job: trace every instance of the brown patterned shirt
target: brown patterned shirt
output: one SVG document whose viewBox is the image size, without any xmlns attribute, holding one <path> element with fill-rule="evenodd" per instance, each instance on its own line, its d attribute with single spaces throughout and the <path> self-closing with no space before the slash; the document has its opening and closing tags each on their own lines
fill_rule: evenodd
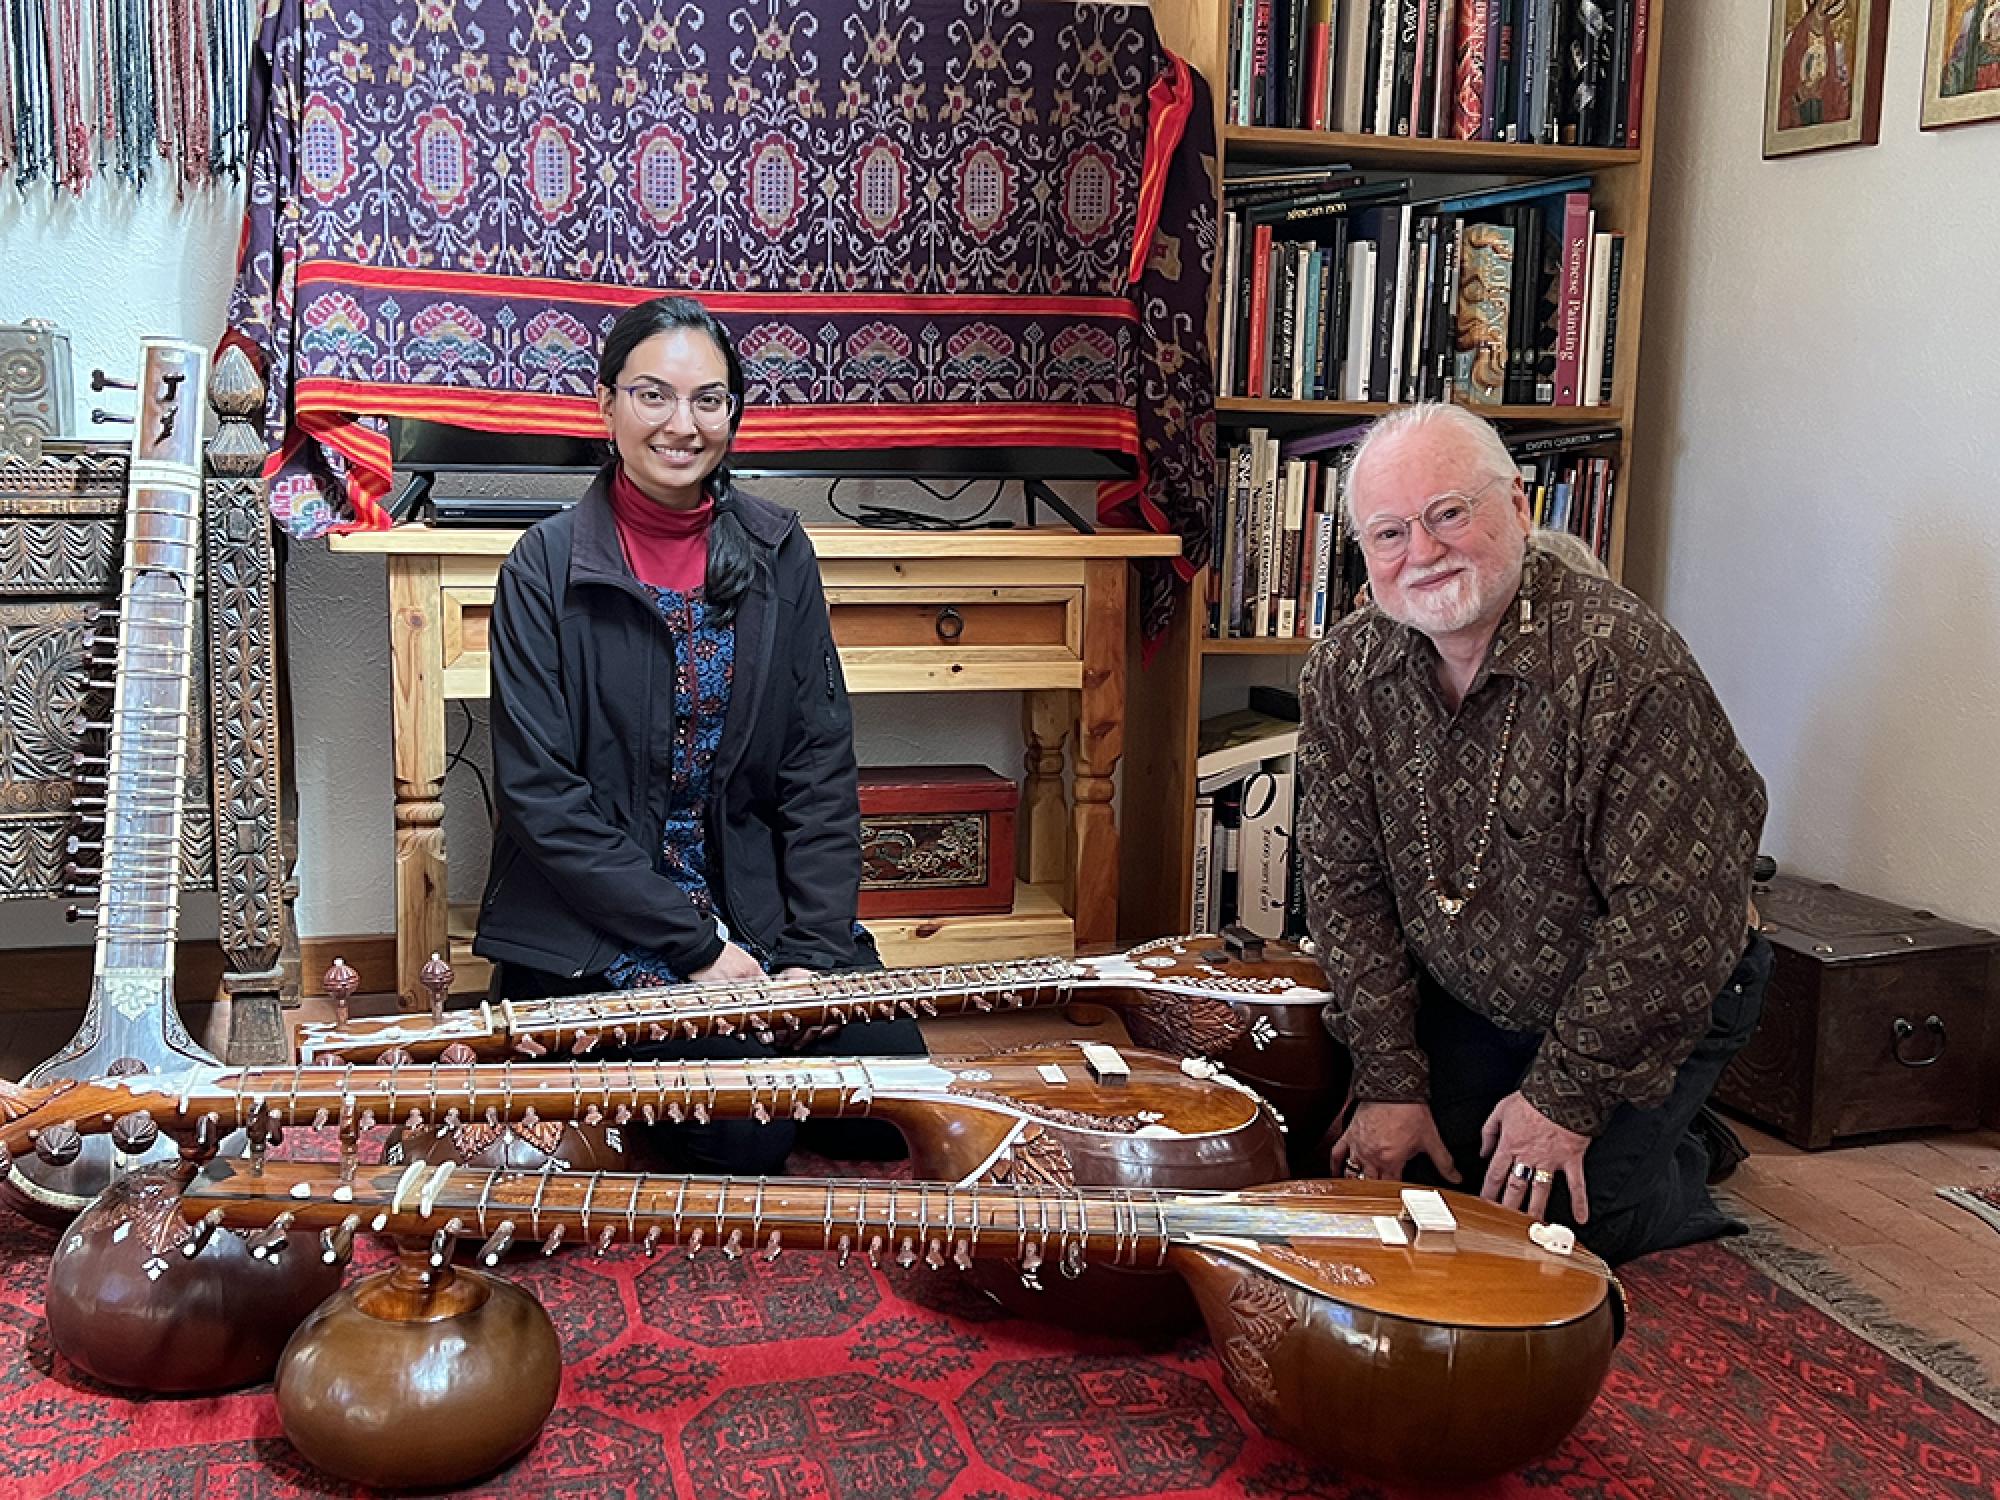
<svg viewBox="0 0 2000 1500">
<path fill-rule="evenodd" d="M 1521 593 L 1457 713 L 1445 706 L 1430 640 L 1370 608 L 1346 618 L 1310 656 L 1302 682 L 1300 853 L 1309 926 L 1336 994 L 1326 1024 L 1354 1053 L 1357 1097 L 1398 1102 L 1427 1098 L 1429 1063 L 1415 1041 L 1418 963 L 1454 997 L 1503 1028 L 1545 1034 L 1522 1092 L 1554 1122 L 1594 1136 L 1622 1100 L 1646 1108 L 1664 1102 L 1674 1073 L 1705 1029 L 1712 1000 L 1744 948 L 1750 872 L 1766 809 L 1764 785 L 1686 644 L 1653 610 L 1624 589 L 1530 552 Z M 1456 920 L 1447 920 L 1427 893 L 1418 787 L 1425 780 L 1436 870 L 1448 893 L 1462 893 L 1486 813 L 1509 700 L 1517 694 L 1516 719 L 1477 893 Z"/>
</svg>

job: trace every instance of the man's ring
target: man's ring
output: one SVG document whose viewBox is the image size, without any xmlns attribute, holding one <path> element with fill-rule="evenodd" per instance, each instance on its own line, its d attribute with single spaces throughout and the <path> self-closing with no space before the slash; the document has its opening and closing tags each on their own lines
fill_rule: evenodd
<svg viewBox="0 0 2000 1500">
<path fill-rule="evenodd" d="M 1553 1182 L 1555 1173 L 1543 1167 L 1533 1170 L 1532 1179 L 1536 1185 L 1546 1185 Z"/>
<path fill-rule="evenodd" d="M 1365 1177 L 1365 1167 L 1357 1160 L 1350 1159 L 1345 1166 L 1345 1175 L 1351 1178 L 1360 1179 Z"/>
<path fill-rule="evenodd" d="M 1527 1162 L 1515 1161 L 1510 1168 L 1510 1177 L 1519 1182 L 1526 1183 L 1534 1176 L 1535 1170 Z"/>
</svg>

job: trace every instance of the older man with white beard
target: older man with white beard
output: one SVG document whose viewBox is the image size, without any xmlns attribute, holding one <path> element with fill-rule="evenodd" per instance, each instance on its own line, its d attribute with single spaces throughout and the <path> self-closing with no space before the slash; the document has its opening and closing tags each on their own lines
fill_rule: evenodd
<svg viewBox="0 0 2000 1500">
<path fill-rule="evenodd" d="M 1684 641 L 1638 598 L 1537 541 L 1519 473 L 1494 428 L 1465 408 L 1419 404 L 1381 419 L 1363 442 L 1349 471 L 1349 518 L 1366 562 L 1373 605 L 1344 619 L 1308 660 L 1302 685 L 1300 849 L 1309 925 L 1336 995 L 1325 1020 L 1354 1059 L 1350 1109 L 1330 1155 L 1335 1174 L 1460 1184 L 1540 1218 L 1572 1222 L 1585 1243 L 1612 1262 L 1731 1231 L 1709 1195 L 1710 1153 L 1698 1120 L 1721 1070 L 1754 1030 L 1770 968 L 1770 948 L 1746 923 L 1751 868 L 1766 808 L 1764 786 Z"/>
</svg>

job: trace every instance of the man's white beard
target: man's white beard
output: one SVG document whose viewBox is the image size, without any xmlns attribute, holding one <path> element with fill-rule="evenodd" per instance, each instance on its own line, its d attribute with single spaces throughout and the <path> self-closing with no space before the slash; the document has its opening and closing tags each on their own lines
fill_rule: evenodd
<svg viewBox="0 0 2000 1500">
<path fill-rule="evenodd" d="M 1428 635 L 1433 636 L 1453 634 L 1477 622 L 1482 602 L 1475 577 L 1469 572 L 1459 574 L 1442 588 L 1415 593 L 1405 589 L 1402 594 L 1402 611 L 1394 618 Z"/>
<path fill-rule="evenodd" d="M 1520 571 L 1518 566 L 1504 571 L 1500 576 L 1484 576 L 1474 569 L 1462 570 L 1440 589 L 1413 592 L 1406 587 L 1400 591 L 1401 602 L 1397 610 L 1384 609 L 1390 617 L 1433 638 L 1455 634 L 1475 626 L 1490 613 L 1503 609 L 1519 589 Z"/>
</svg>

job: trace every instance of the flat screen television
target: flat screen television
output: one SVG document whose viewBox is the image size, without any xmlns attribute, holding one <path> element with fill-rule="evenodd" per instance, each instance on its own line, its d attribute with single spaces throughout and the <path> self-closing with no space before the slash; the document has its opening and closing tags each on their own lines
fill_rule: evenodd
<svg viewBox="0 0 2000 1500">
<path fill-rule="evenodd" d="M 549 481 L 552 488 L 575 488 L 561 483 L 596 471 L 608 452 L 603 439 L 534 434 L 498 434 L 422 420 L 393 418 L 389 427 L 396 473 L 409 479 L 394 502 L 395 513 L 405 518 L 427 503 L 440 524 L 527 523 L 564 501 L 532 501 L 505 494 L 504 479 Z M 1089 448 L 1015 446 L 824 449 L 738 453 L 731 469 L 751 483 L 759 477 L 1021 482 L 1031 505 L 1040 501 L 1081 529 L 1084 523 L 1046 487 L 1051 481 L 1098 482 L 1131 479 L 1137 466 L 1128 454 Z"/>
<path fill-rule="evenodd" d="M 963 479 L 1039 479 L 1045 481 L 1106 481 L 1132 478 L 1137 470 L 1130 456 L 1112 451 L 1071 447 L 925 447 L 901 448 L 825 449 L 740 453 L 731 467 L 743 476 Z M 531 434 L 497 434 L 415 419 L 390 419 L 391 441 L 397 472 L 478 474 L 595 471 L 603 462 L 607 451 L 603 439 Z"/>
</svg>

